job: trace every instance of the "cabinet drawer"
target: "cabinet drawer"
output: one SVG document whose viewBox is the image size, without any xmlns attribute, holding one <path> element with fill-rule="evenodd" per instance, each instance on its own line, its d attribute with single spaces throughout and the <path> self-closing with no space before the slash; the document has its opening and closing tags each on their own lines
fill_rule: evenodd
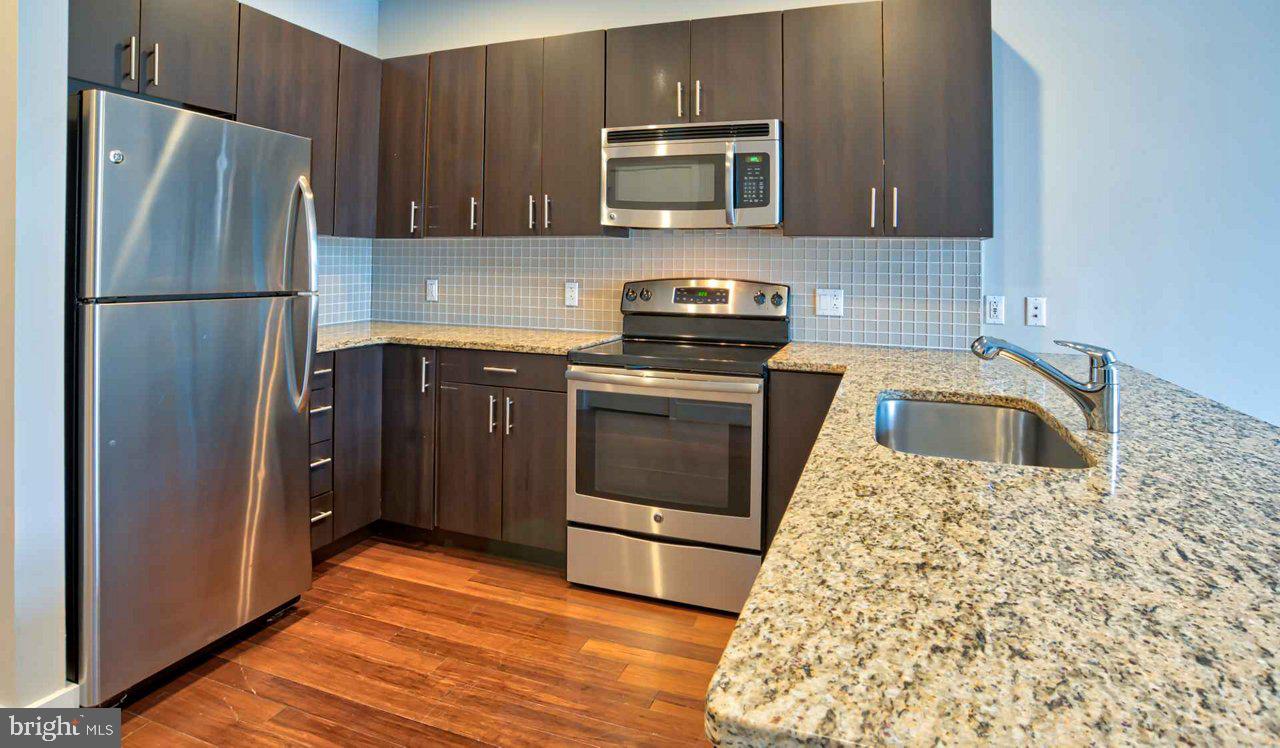
<svg viewBox="0 0 1280 748">
<path fill-rule="evenodd" d="M 310 496 L 314 497 L 331 492 L 333 480 L 332 441 L 326 441 L 310 445 Z"/>
<path fill-rule="evenodd" d="M 560 356 L 493 351 L 483 351 L 452 349 L 445 349 L 440 352 L 440 380 L 445 381 L 494 386 L 501 386 L 566 392 L 565 374 L 567 366 L 567 358 Z"/>
<path fill-rule="evenodd" d="M 327 493 L 310 499 L 310 512 L 311 549 L 315 550 L 333 541 L 333 493 Z"/>
<path fill-rule="evenodd" d="M 331 389 L 333 384 L 333 378 L 334 352 L 328 352 L 315 355 L 313 373 L 311 383 L 311 390 Z"/>
<path fill-rule="evenodd" d="M 310 430 L 310 443 L 314 444 L 332 439 L 333 430 L 333 389 L 315 390 L 311 393 L 309 418 Z"/>
</svg>

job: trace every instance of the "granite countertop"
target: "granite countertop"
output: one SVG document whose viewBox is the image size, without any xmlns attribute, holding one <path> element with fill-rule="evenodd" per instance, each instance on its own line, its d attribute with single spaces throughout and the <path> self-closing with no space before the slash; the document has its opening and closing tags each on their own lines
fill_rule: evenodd
<svg viewBox="0 0 1280 748">
<path fill-rule="evenodd" d="M 1129 366 L 1122 367 L 1122 432 L 1117 436 L 1087 432 L 1078 409 L 1046 380 L 1004 359 L 986 363 L 967 353 L 796 343 L 779 353 L 769 365 L 780 370 L 843 372 L 841 384 L 790 505 L 708 691 L 707 735 L 724 745 L 907 743 L 1276 743 L 1280 738 L 1280 430 Z M 877 397 L 887 391 L 927 398 L 1023 404 L 1046 415 L 1073 436 L 1097 466 L 1073 472 L 897 454 L 873 441 Z M 1050 356 L 1048 360 L 1079 377 L 1086 368 L 1084 357 Z"/>
<path fill-rule="evenodd" d="M 319 327 L 317 350 L 321 352 L 379 344 L 400 344 L 430 347 L 458 348 L 558 355 L 565 355 L 571 350 L 616 339 L 617 333 L 594 331 L 571 331 L 524 328 L 446 325 L 423 323 L 375 322 L 326 325 Z"/>
</svg>

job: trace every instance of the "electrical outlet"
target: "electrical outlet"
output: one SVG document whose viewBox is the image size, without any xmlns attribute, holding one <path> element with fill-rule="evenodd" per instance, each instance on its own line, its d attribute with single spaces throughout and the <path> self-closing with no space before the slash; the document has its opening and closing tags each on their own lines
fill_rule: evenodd
<svg viewBox="0 0 1280 748">
<path fill-rule="evenodd" d="M 1001 325 L 1005 323 L 1005 296 L 986 296 L 984 300 L 984 317 L 983 322 L 986 324 L 997 324 Z"/>
<path fill-rule="evenodd" d="M 425 285 L 426 302 L 439 302 L 439 278 L 427 278 Z"/>
<path fill-rule="evenodd" d="M 1047 323 L 1047 299 L 1044 297 L 1026 297 L 1026 326 L 1046 327 Z"/>
<path fill-rule="evenodd" d="M 843 289 L 821 289 L 816 289 L 816 312 L 818 316 L 844 316 L 844 298 Z"/>
<path fill-rule="evenodd" d="M 579 283 L 576 281 L 566 281 L 564 285 L 564 305 L 568 307 L 579 307 Z"/>
</svg>

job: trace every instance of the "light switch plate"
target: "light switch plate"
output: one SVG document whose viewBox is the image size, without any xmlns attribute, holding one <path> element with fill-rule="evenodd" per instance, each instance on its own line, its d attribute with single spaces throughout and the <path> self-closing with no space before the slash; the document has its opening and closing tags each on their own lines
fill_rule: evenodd
<svg viewBox="0 0 1280 748">
<path fill-rule="evenodd" d="M 984 312 L 983 323 L 997 325 L 1001 325 L 1005 323 L 1005 296 L 986 296 L 984 300 Z"/>
<path fill-rule="evenodd" d="M 816 300 L 815 304 L 818 316 L 844 316 L 844 294 L 843 289 L 824 289 L 818 288 L 816 292 Z"/>
<path fill-rule="evenodd" d="M 425 285 L 426 302 L 439 302 L 439 278 L 427 278 Z"/>
<path fill-rule="evenodd" d="M 1026 326 L 1046 327 L 1047 323 L 1047 299 L 1044 297 L 1026 297 Z"/>
<path fill-rule="evenodd" d="M 576 281 L 566 281 L 564 285 L 564 303 L 566 307 L 579 307 L 579 283 Z"/>
</svg>

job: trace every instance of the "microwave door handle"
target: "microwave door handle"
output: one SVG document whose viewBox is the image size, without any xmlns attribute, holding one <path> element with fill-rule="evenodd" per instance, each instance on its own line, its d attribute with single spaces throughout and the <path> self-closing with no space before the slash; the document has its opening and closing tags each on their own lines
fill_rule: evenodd
<svg viewBox="0 0 1280 748">
<path fill-rule="evenodd" d="M 725 164 L 725 183 L 724 187 L 726 223 L 730 227 L 736 226 L 735 194 L 734 196 L 735 178 L 734 170 L 736 151 L 735 142 L 730 142 L 726 145 Z"/>
</svg>

